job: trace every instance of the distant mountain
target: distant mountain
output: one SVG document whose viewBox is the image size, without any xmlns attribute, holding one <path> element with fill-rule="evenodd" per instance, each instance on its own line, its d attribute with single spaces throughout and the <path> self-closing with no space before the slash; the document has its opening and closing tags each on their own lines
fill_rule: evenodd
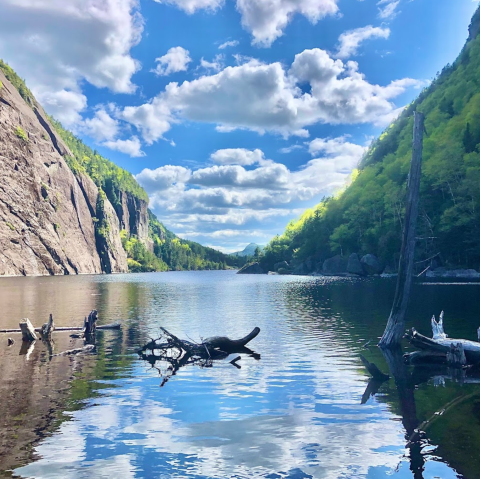
<svg viewBox="0 0 480 479">
<path fill-rule="evenodd" d="M 246 257 L 247 256 L 254 256 L 256 248 L 258 247 L 262 252 L 265 247 L 264 245 L 259 245 L 255 243 L 250 243 L 250 244 L 246 246 L 243 250 L 239 252 L 235 252 L 230 254 L 232 256 Z"/>
</svg>

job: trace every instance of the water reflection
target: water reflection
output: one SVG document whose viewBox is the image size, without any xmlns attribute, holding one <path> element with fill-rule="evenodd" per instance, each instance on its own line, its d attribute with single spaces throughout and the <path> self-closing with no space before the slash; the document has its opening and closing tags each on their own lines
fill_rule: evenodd
<svg viewBox="0 0 480 479">
<path fill-rule="evenodd" d="M 124 327 L 122 333 L 102 332 L 95 357 L 81 359 L 78 363 L 46 361 L 47 354 L 40 349 L 30 355 L 36 370 L 0 341 L 0 366 L 8 373 L 10 384 L 31 397 L 30 406 L 16 404 L 9 387 L 0 386 L 0 399 L 14 415 L 24 414 L 25 420 L 17 430 L 28 437 L 22 444 L 35 444 L 32 454 L 25 454 L 25 448 L 12 460 L 0 463 L 3 469 L 17 467 L 14 474 L 23 477 L 79 477 L 304 478 L 366 478 L 457 477 L 457 471 L 472 479 L 479 460 L 470 457 L 480 444 L 477 434 L 480 407 L 475 393 L 477 386 L 466 381 L 461 385 L 444 376 L 444 386 L 437 380 L 419 381 L 420 375 L 384 358 L 376 347 L 365 352 L 363 345 L 381 334 L 393 294 L 393 284 L 383 281 L 320 280 L 304 278 L 234 276 L 231 272 L 186 273 L 68 278 L 76 284 L 52 279 L 25 282 L 36 301 L 20 304 L 8 300 L 9 286 L 0 285 L 0 298 L 8 312 L 8 318 L 44 317 L 53 311 L 55 318 L 80 318 L 90 309 L 98 309 L 101 323 L 122 320 Z M 187 367 L 179 369 L 175 378 L 162 388 L 158 372 L 137 358 L 136 350 L 151 337 L 157 337 L 160 325 L 181 337 L 196 339 L 222 334 L 238 338 L 257 325 L 263 330 L 252 345 L 262 356 L 261 362 L 245 355 L 238 370 L 226 360 L 206 369 Z M 430 312 L 446 305 L 450 318 L 460 315 L 465 298 L 443 285 L 441 293 L 431 286 L 417 286 L 415 307 L 428 327 Z M 359 359 L 360 351 L 385 371 L 391 366 L 394 379 L 380 386 L 372 398 L 370 390 L 365 405 L 361 403 L 368 380 Z M 456 397 L 465 398 L 425 428 L 427 433 L 416 441 L 415 430 Z M 464 321 L 470 325 L 449 325 L 452 335 L 460 336 L 459 329 L 472 328 L 478 311 L 470 305 L 465 311 Z M 62 295 L 64 284 L 71 301 L 54 298 Z M 476 296 L 479 286 L 467 286 L 476 289 L 464 294 Z M 38 398 L 45 397 L 49 402 L 42 405 Z M 5 439 L 11 446 L 13 435 Z M 414 323 L 421 330 L 420 319 Z M 29 373 L 28 382 L 21 381 Z"/>
</svg>

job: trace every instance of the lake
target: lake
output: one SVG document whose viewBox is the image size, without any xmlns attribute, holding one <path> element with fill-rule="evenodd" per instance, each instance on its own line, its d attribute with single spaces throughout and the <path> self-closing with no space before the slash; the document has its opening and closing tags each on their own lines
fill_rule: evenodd
<svg viewBox="0 0 480 479">
<path fill-rule="evenodd" d="M 19 334 L 0 335 L 0 476 L 31 478 L 265 478 L 269 479 L 332 478 L 480 478 L 480 385 L 473 371 L 466 374 L 436 367 L 406 368 L 398 357 L 394 363 L 395 378 L 379 386 L 376 395 L 364 394 L 370 379 L 358 356 L 362 354 L 385 372 L 390 369 L 380 350 L 374 346 L 383 331 L 393 299 L 395 280 L 308 277 L 236 275 L 233 271 L 0 279 L 1 328 L 18 327 L 19 318 L 29 317 L 34 325 L 41 326 L 52 312 L 57 326 L 80 325 L 91 309 L 99 310 L 99 325 L 121 320 L 123 331 L 98 331 L 95 354 L 50 357 L 47 347 L 38 340 L 32 349 L 22 347 Z M 242 337 L 259 325 L 261 332 L 248 346 L 262 357 L 242 356 L 238 369 L 227 360 L 215 361 L 213 367 L 185 366 L 161 386 L 165 369 L 141 360 L 136 351 L 151 338 L 158 338 L 161 326 L 179 337 L 196 341 L 215 335 Z M 417 283 L 414 287 L 408 325 L 431 337 L 430 317 L 445 309 L 445 328 L 448 336 L 475 339 L 480 321 L 480 283 Z M 69 333 L 57 332 L 53 354 L 83 344 L 69 337 Z M 17 339 L 14 345 L 7 348 L 7 336 Z"/>
</svg>

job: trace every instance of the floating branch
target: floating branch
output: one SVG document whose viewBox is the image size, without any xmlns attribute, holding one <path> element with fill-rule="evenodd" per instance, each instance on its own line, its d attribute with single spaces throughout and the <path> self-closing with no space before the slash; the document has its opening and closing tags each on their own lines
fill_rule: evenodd
<svg viewBox="0 0 480 479">
<path fill-rule="evenodd" d="M 176 336 L 165 329 L 160 327 L 162 334 L 159 338 L 151 340 L 142 347 L 138 352 L 140 358 L 146 361 L 163 376 L 162 386 L 182 367 L 189 365 L 195 364 L 201 367 L 213 367 L 213 360 L 219 360 L 224 359 L 232 353 L 244 353 L 248 354 L 256 359 L 260 359 L 260 355 L 247 348 L 246 344 L 255 338 L 260 333 L 260 328 L 256 327 L 254 330 L 243 338 L 237 340 L 233 340 L 227 337 L 215 337 L 209 338 L 199 343 L 180 339 Z M 242 358 L 240 356 L 231 361 L 231 364 L 240 370 L 241 366 L 236 363 Z M 155 366 L 158 362 L 161 366 Z M 147 354 L 148 350 L 152 352 Z"/>
</svg>

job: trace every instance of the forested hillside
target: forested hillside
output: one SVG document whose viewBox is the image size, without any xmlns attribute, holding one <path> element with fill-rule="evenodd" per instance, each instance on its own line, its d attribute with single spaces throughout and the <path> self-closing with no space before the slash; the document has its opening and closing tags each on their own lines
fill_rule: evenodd
<svg viewBox="0 0 480 479">
<path fill-rule="evenodd" d="M 63 140 L 65 145 L 54 144 L 74 174 L 85 197 L 93 201 L 89 207 L 95 227 L 95 239 L 103 270 L 109 272 L 102 259 L 112 248 L 112 239 L 117 240 L 120 248 L 120 240 L 127 254 L 129 270 L 137 272 L 150 271 L 220 269 L 239 266 L 242 260 L 190 241 L 182 240 L 165 228 L 148 208 L 148 195 L 129 172 L 119 167 L 93 150 L 52 118 L 43 120 L 43 126 L 50 135 L 51 141 L 59 143 Z M 9 65 L 0 60 L 0 68 L 9 82 L 13 85 L 27 105 L 36 113 L 39 107 L 34 96 L 22 80 Z M 120 226 L 120 238 L 118 238 L 118 226 L 112 230 L 110 207 L 115 210 Z M 28 142 L 28 135 L 18 126 L 16 136 L 21 135 Z M 42 192 L 48 200 L 48 184 L 42 187 Z M 89 187 L 90 178 L 96 186 L 95 191 Z M 47 134 L 41 139 L 47 141 Z M 53 135 L 51 124 L 56 131 Z M 57 141 L 58 134 L 62 140 Z"/>
<path fill-rule="evenodd" d="M 211 248 L 205 247 L 197 243 L 181 239 L 165 227 L 149 209 L 148 211 L 148 237 L 153 243 L 153 249 L 135 234 L 129 234 L 123 229 L 120 234 L 124 248 L 127 253 L 129 270 L 133 272 L 164 271 L 173 270 L 177 271 L 186 270 L 224 269 L 237 266 L 238 261 L 231 257 Z M 82 171 L 87 173 L 104 193 L 117 211 L 121 210 L 121 199 L 122 193 L 126 193 L 140 201 L 148 203 L 148 195 L 129 172 L 119 167 L 86 145 L 78 138 L 70 132 L 64 129 L 59 122 L 52 120 L 55 127 L 73 154 L 74 158 L 67 158 L 67 162 L 74 173 Z"/>
<path fill-rule="evenodd" d="M 477 35 L 480 28 L 480 10 L 476 11 L 469 29 L 470 35 L 464 48 L 453 65 L 447 65 L 432 83 L 373 144 L 362 161 L 358 171 L 353 172 L 350 184 L 344 191 L 333 197 L 327 198 L 313 209 L 305 212 L 299 220 L 290 223 L 283 235 L 275 237 L 267 247 L 262 262 L 265 269 L 271 269 L 276 262 L 283 260 L 299 262 L 311 257 L 319 261 L 337 254 L 346 256 L 351 253 L 375 253 L 389 266 L 396 268 L 400 246 L 407 178 L 411 156 L 413 114 L 416 109 L 426 115 L 420 214 L 418 229 L 417 255 L 420 260 L 436 255 L 436 264 L 451 267 L 480 267 L 480 39 Z"/>
</svg>

